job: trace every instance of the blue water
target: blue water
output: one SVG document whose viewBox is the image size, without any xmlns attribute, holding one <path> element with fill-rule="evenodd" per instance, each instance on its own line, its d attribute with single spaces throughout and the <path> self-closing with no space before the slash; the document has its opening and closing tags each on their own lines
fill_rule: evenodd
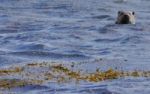
<svg viewBox="0 0 150 94">
<path fill-rule="evenodd" d="M 0 0 L 0 62 L 1 66 L 5 66 L 13 64 L 21 64 L 26 62 L 47 61 L 57 61 L 70 62 L 75 61 L 79 62 L 100 59 L 104 59 L 110 62 L 115 62 L 123 64 L 125 69 L 140 69 L 149 70 L 150 64 L 150 25 L 150 0 Z M 115 25 L 118 10 L 130 10 L 135 12 L 136 18 L 136 25 Z M 81 90 L 71 90 L 71 93 L 70 90 L 63 93 L 61 91 L 54 94 L 119 94 L 127 94 L 126 88 L 123 93 L 98 93 L 99 91 L 95 87 L 95 93 L 88 93 L 88 91 Z M 129 94 L 150 94 L 150 87 L 148 84 L 150 81 L 148 80 L 147 85 L 148 85 L 147 89 L 143 88 L 145 85 L 143 85 L 141 92 L 134 92 L 133 88 Z M 122 88 L 115 91 L 121 92 Z M 118 83 L 121 81 L 113 81 Z M 139 84 L 140 82 L 136 83 Z M 134 87 L 134 81 L 133 84 Z"/>
</svg>

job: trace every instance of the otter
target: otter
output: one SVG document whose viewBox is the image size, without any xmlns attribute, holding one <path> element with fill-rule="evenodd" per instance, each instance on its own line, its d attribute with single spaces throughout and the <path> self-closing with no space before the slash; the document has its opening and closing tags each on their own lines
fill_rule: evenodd
<svg viewBox="0 0 150 94">
<path fill-rule="evenodd" d="M 118 15 L 117 19 L 116 24 L 135 24 L 135 12 L 129 11 L 118 11 Z"/>
</svg>

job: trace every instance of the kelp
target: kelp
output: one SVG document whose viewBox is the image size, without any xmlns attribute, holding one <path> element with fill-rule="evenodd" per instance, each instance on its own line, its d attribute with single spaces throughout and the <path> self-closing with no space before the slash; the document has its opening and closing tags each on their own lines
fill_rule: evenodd
<svg viewBox="0 0 150 94">
<path fill-rule="evenodd" d="M 16 79 L 0 79 L 0 88 L 7 88 L 8 89 L 14 87 L 22 87 L 30 83 L 25 82 L 27 81 Z"/>
<path fill-rule="evenodd" d="M 5 75 L 13 73 L 19 73 L 23 71 L 23 68 L 21 67 L 13 67 L 15 68 L 4 69 L 0 69 L 0 75 Z"/>
<path fill-rule="evenodd" d="M 138 70 L 128 71 L 121 71 L 116 69 L 110 68 L 107 70 L 103 71 L 98 68 L 93 72 L 83 72 L 82 70 L 74 69 L 75 63 L 69 65 L 61 64 L 49 63 L 43 62 L 45 63 L 30 63 L 23 66 L 16 66 L 3 69 L 0 69 L 0 88 L 5 88 L 5 89 L 18 87 L 22 87 L 28 85 L 40 85 L 47 82 L 54 81 L 60 83 L 65 83 L 73 81 L 78 82 L 83 81 L 94 82 L 98 82 L 106 80 L 110 80 L 117 79 L 119 78 L 132 76 L 133 77 L 150 77 L 150 71 L 142 71 Z M 12 79 L 7 79 L 10 78 Z"/>
</svg>

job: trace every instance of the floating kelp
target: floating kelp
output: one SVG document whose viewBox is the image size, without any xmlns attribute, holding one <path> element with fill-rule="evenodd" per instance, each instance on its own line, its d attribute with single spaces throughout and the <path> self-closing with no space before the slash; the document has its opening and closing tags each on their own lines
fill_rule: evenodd
<svg viewBox="0 0 150 94">
<path fill-rule="evenodd" d="M 65 64 L 51 63 L 46 62 L 42 63 L 33 63 L 27 64 L 23 66 L 16 66 L 3 69 L 0 69 L 0 88 L 3 88 L 8 89 L 6 88 L 22 87 L 28 85 L 41 85 L 47 82 L 53 81 L 61 83 L 65 83 L 74 81 L 77 82 L 83 81 L 96 82 L 107 80 L 117 79 L 120 78 L 129 76 L 136 77 L 150 77 L 150 71 L 140 71 L 136 70 L 132 71 L 121 71 L 116 69 L 110 68 L 107 70 L 103 71 L 98 68 L 93 72 L 86 72 L 78 68 L 74 69 L 75 63 L 69 65 Z M 10 78 L 12 79 L 7 79 Z"/>
<path fill-rule="evenodd" d="M 23 68 L 21 67 L 12 67 L 14 68 L 5 69 L 1 69 L 0 71 L 0 75 L 3 75 L 15 73 L 19 73 L 23 71 Z"/>
<path fill-rule="evenodd" d="M 4 89 L 8 88 L 7 89 L 15 87 L 22 87 L 30 83 L 25 82 L 27 81 L 16 79 L 0 79 L 0 88 L 6 88 Z"/>
<path fill-rule="evenodd" d="M 29 85 L 38 85 L 42 83 L 41 80 L 30 80 L 32 79 L 28 80 L 16 79 L 0 79 L 0 89 L 9 89 L 17 87 L 23 87 Z"/>
</svg>

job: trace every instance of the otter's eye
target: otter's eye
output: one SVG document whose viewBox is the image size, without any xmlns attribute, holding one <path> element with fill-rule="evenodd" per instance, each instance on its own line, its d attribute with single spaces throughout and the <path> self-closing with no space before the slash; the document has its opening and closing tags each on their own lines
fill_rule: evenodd
<svg viewBox="0 0 150 94">
<path fill-rule="evenodd" d="M 132 12 L 133 15 L 135 15 L 135 12 Z"/>
</svg>

